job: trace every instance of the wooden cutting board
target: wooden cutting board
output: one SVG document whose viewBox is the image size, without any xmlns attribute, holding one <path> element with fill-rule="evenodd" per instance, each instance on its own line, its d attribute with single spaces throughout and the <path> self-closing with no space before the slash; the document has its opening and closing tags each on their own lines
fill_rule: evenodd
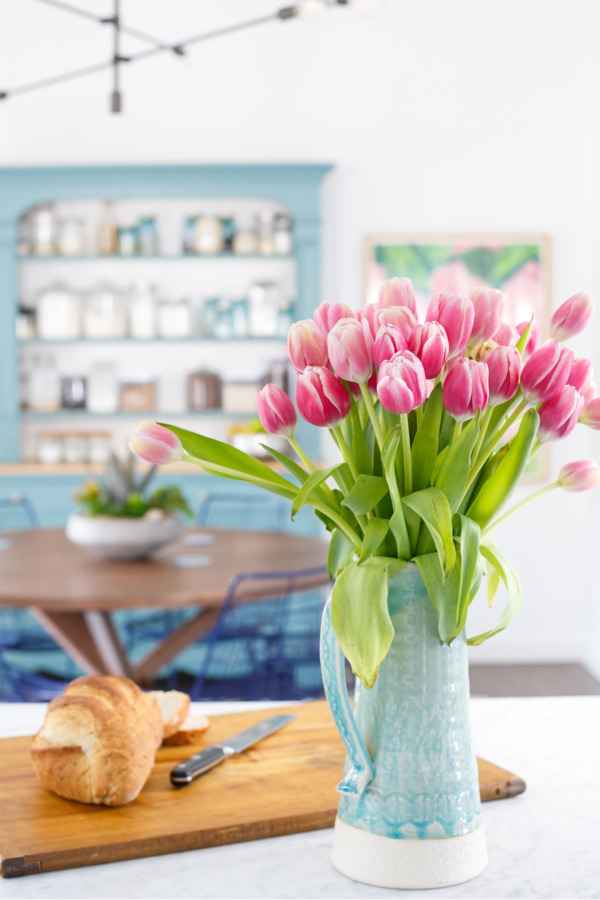
<svg viewBox="0 0 600 900">
<path fill-rule="evenodd" d="M 9 877 L 201 848 L 332 827 L 337 809 L 336 785 L 341 778 L 345 752 L 324 700 L 275 711 L 296 713 L 297 720 L 238 756 L 233 757 L 186 787 L 177 789 L 170 785 L 169 774 L 171 767 L 203 746 L 221 741 L 269 716 L 268 710 L 214 716 L 202 743 L 192 747 L 161 747 L 151 776 L 137 800 L 123 807 L 113 808 L 90 806 L 59 798 L 41 786 L 35 777 L 29 759 L 29 736 L 0 740 L 0 847 L 2 876 Z M 483 760 L 478 760 L 482 800 L 512 796 L 525 790 L 524 780 Z"/>
</svg>

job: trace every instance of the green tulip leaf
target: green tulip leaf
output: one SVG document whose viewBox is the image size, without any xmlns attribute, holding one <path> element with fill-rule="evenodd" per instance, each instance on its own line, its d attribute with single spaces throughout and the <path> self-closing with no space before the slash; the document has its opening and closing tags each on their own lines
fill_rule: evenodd
<svg viewBox="0 0 600 900">
<path fill-rule="evenodd" d="M 352 488 L 342 502 L 342 504 L 352 511 L 355 515 L 363 515 L 371 511 L 385 496 L 388 492 L 388 486 L 385 479 L 381 477 L 359 474 Z"/>
<path fill-rule="evenodd" d="M 329 545 L 327 561 L 328 572 L 331 582 L 335 580 L 339 573 L 352 559 L 354 555 L 354 548 L 348 539 L 340 529 L 336 528 L 332 534 Z"/>
<path fill-rule="evenodd" d="M 474 583 L 477 579 L 477 588 L 481 579 L 481 574 L 478 570 L 481 535 L 481 530 L 477 524 L 465 516 L 460 515 L 455 518 L 458 520 L 460 532 L 459 543 L 460 550 L 459 554 L 460 562 L 460 584 L 458 604 L 457 623 L 460 632 L 465 627 L 469 603 L 474 595 L 473 589 Z"/>
<path fill-rule="evenodd" d="M 421 518 L 430 533 L 435 545 L 444 577 L 448 576 L 455 563 L 455 551 L 452 534 L 452 516 L 447 496 L 438 488 L 427 488 L 402 498 L 402 503 Z"/>
<path fill-rule="evenodd" d="M 359 563 L 363 563 L 369 557 L 376 555 L 376 551 L 380 548 L 390 529 L 390 523 L 388 519 L 372 517 L 369 521 L 363 539 L 362 547 L 359 559 Z"/>
<path fill-rule="evenodd" d="M 530 409 L 524 414 L 517 434 L 510 444 L 508 452 L 488 479 L 482 486 L 474 500 L 469 507 L 466 514 L 483 528 L 489 523 L 505 504 L 513 492 L 528 462 L 531 450 L 535 441 L 539 422 L 539 416 L 536 410 Z"/>
<path fill-rule="evenodd" d="M 274 459 L 286 468 L 296 479 L 301 486 L 306 481 L 309 476 L 309 473 L 288 456 L 266 445 L 261 443 L 261 445 Z"/>
<path fill-rule="evenodd" d="M 414 560 L 419 568 L 429 595 L 438 614 L 438 630 L 441 642 L 449 644 L 460 632 L 458 625 L 459 619 L 460 585 L 460 565 L 455 565 L 448 578 L 444 580 L 440 566 L 437 553 L 418 555 Z"/>
<path fill-rule="evenodd" d="M 522 605 L 522 586 L 519 578 L 512 566 L 499 552 L 490 539 L 483 538 L 480 553 L 484 558 L 495 570 L 506 586 L 508 594 L 508 602 L 499 620 L 497 627 L 468 639 L 468 645 L 478 645 L 506 628 L 514 618 Z"/>
<path fill-rule="evenodd" d="M 479 425 L 476 416 L 462 430 L 457 440 L 449 444 L 435 481 L 435 486 L 446 494 L 452 513 L 456 512 L 466 486 L 471 471 L 471 455 L 479 434 Z"/>
<path fill-rule="evenodd" d="M 331 615 L 333 628 L 342 651 L 356 675 L 367 688 L 372 688 L 377 678 L 379 668 L 389 649 L 394 635 L 394 630 L 388 609 L 388 578 L 403 567 L 403 562 L 384 557 L 372 557 L 360 564 L 355 561 L 340 572 L 333 587 L 331 601 Z"/>
<path fill-rule="evenodd" d="M 317 470 L 310 475 L 305 481 L 302 487 L 298 492 L 293 502 L 292 509 L 292 520 L 299 510 L 306 504 L 313 494 L 318 493 L 317 489 L 330 477 L 341 468 L 347 464 L 341 463 L 332 467 Z M 327 498 L 327 506 L 332 502 Z"/>
<path fill-rule="evenodd" d="M 427 401 L 421 423 L 418 427 L 412 445 L 412 486 L 415 491 L 422 490 L 428 486 L 433 472 L 438 453 L 440 428 L 443 411 L 442 385 L 438 383 Z"/>
</svg>

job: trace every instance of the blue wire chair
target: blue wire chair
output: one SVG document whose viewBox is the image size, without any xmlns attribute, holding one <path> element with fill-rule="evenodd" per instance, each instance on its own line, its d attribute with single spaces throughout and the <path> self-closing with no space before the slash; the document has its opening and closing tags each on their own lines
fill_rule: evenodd
<svg viewBox="0 0 600 900">
<path fill-rule="evenodd" d="M 198 495 L 199 505 L 196 516 L 196 525 L 212 528 L 232 528 L 240 530 L 283 531 L 289 510 L 285 502 L 277 497 L 270 497 L 261 493 L 250 494 L 237 492 L 225 493 L 201 491 Z M 145 642 L 155 643 L 182 624 L 191 613 L 189 609 L 153 612 L 128 613 L 124 623 L 124 640 L 129 654 L 133 653 Z M 168 668 L 167 677 L 172 675 L 172 667 Z"/>
<path fill-rule="evenodd" d="M 242 572 L 231 580 L 216 623 L 210 632 L 194 646 L 194 652 L 201 657 L 193 684 L 188 690 L 192 698 L 205 700 L 248 699 L 292 700 L 323 696 L 319 657 L 319 631 L 324 599 L 322 588 L 314 588 L 327 569 L 320 567 L 287 572 Z"/>
<path fill-rule="evenodd" d="M 71 662 L 55 642 L 35 620 L 27 610 L 2 608 L 0 612 L 0 700 L 6 702 L 47 701 L 60 694 L 67 682 L 40 675 L 13 660 L 26 654 L 35 655 L 57 653 L 72 666 Z M 0 498 L 0 532 L 35 529 L 39 527 L 39 519 L 31 501 L 22 495 L 16 493 L 7 498 Z M 2 552 L 10 552 L 11 539 L 0 537 L 0 548 Z"/>
</svg>

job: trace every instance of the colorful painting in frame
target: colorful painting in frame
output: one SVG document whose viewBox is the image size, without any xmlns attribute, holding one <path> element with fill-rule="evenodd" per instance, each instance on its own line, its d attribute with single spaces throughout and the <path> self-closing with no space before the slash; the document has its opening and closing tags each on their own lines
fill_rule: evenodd
<svg viewBox="0 0 600 900">
<path fill-rule="evenodd" d="M 549 289 L 550 273 L 550 239 L 544 235 L 518 234 L 408 234 L 371 235 L 366 240 L 366 302 L 376 302 L 381 282 L 394 276 L 409 277 L 414 285 L 419 312 L 422 319 L 431 294 L 442 292 L 468 293 L 481 286 L 495 287 L 508 294 L 504 319 L 514 325 L 534 317 L 544 339 L 548 336 L 550 313 Z M 543 448 L 529 465 L 525 476 L 527 481 L 544 481 L 548 478 L 549 462 L 547 448 Z"/>
</svg>

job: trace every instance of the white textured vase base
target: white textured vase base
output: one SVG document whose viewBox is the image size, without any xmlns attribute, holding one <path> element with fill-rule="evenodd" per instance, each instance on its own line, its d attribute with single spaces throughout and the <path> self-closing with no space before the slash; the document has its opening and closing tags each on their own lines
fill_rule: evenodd
<svg viewBox="0 0 600 900">
<path fill-rule="evenodd" d="M 459 884 L 477 877 L 486 867 L 488 858 L 483 825 L 468 834 L 448 838 L 430 839 L 395 839 L 370 833 L 349 825 L 336 818 L 332 855 L 332 863 L 339 872 L 356 881 L 376 886 L 400 889 L 415 889 L 438 888 Z"/>
</svg>

